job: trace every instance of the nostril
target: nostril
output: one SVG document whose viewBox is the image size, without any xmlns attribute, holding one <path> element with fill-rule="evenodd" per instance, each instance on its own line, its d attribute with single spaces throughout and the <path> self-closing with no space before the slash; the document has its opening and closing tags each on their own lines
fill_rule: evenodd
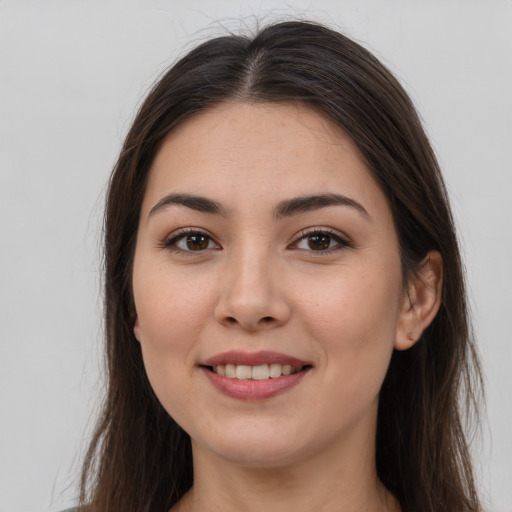
<svg viewBox="0 0 512 512">
<path fill-rule="evenodd" d="M 270 316 L 265 316 L 260 319 L 257 323 L 257 324 L 262 325 L 270 324 L 275 321 L 274 317 Z M 226 318 L 225 316 L 225 323 L 229 325 L 233 325 L 241 323 L 237 318 L 231 316 L 227 316 Z M 242 324 L 249 328 L 249 324 Z M 253 325 L 254 329 L 257 325 Z"/>
</svg>

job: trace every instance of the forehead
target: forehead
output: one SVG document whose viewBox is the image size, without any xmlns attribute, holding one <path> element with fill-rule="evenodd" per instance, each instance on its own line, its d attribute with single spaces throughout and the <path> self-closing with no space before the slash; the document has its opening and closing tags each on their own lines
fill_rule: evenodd
<svg viewBox="0 0 512 512">
<path fill-rule="evenodd" d="M 222 104 L 189 119 L 176 128 L 163 142 L 152 164 L 144 203 L 155 203 L 165 194 L 176 192 L 190 192 L 215 198 L 228 204 L 243 206 L 252 202 L 276 202 L 284 198 L 307 194 L 342 193 L 371 204 L 382 203 L 386 208 L 386 200 L 354 143 L 346 133 L 313 109 L 301 104 L 246 103 L 231 102 Z M 142 208 L 152 207 L 146 204 Z"/>
</svg>

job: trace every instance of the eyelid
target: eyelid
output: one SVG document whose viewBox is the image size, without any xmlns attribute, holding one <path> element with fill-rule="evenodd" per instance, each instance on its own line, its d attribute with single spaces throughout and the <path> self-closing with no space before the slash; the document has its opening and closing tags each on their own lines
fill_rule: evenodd
<svg viewBox="0 0 512 512">
<path fill-rule="evenodd" d="M 349 247 L 350 248 L 354 248 L 353 242 L 343 233 L 335 229 L 323 226 L 315 226 L 313 227 L 305 228 L 301 230 L 289 246 L 291 249 L 302 250 L 318 255 L 326 254 Z M 317 250 L 319 251 L 300 249 L 293 246 L 295 246 L 304 239 L 315 234 L 322 234 L 327 235 L 337 242 L 337 246 L 324 250 Z"/>
<path fill-rule="evenodd" d="M 288 246 L 289 249 L 301 250 L 320 255 L 330 253 L 347 247 L 354 248 L 353 242 L 343 233 L 330 227 L 320 226 L 315 226 L 302 229 Z M 159 248 L 189 255 L 196 253 L 203 253 L 209 250 L 218 250 L 222 249 L 220 243 L 207 231 L 201 228 L 191 227 L 184 227 L 176 230 L 169 234 L 165 239 L 158 243 Z M 313 250 L 299 249 L 295 246 L 304 239 L 315 234 L 321 234 L 329 236 L 337 243 L 335 247 L 332 247 L 325 250 Z M 182 249 L 176 246 L 177 241 L 186 236 L 195 234 L 206 236 L 216 247 L 195 251 Z"/>
<path fill-rule="evenodd" d="M 190 227 L 184 227 L 176 230 L 171 233 L 162 241 L 158 243 L 159 248 L 165 249 L 174 252 L 189 255 L 197 255 L 205 252 L 209 250 L 220 250 L 221 246 L 212 235 L 202 228 Z M 195 234 L 202 235 L 208 238 L 216 247 L 197 251 L 181 249 L 175 245 L 182 238 L 188 235 L 193 235 Z"/>
</svg>

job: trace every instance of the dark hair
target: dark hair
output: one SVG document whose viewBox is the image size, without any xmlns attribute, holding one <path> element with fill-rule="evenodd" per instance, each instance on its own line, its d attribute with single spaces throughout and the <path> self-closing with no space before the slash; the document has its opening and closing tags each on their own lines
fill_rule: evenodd
<svg viewBox="0 0 512 512">
<path fill-rule="evenodd" d="M 190 438 L 163 409 L 152 390 L 145 373 L 140 346 L 132 334 L 135 317 L 131 280 L 136 235 L 149 169 L 163 139 L 186 118 L 226 101 L 257 102 L 303 102 L 332 121 L 353 139 L 390 203 L 399 240 L 404 279 L 416 271 L 429 250 L 438 250 L 444 261 L 442 304 L 435 319 L 412 349 L 394 352 L 380 395 L 377 426 L 376 463 L 379 479 L 396 498 L 404 511 L 481 511 L 463 425 L 465 406 L 476 405 L 481 376 L 469 325 L 463 271 L 446 189 L 434 154 L 411 101 L 395 78 L 372 54 L 347 37 L 321 25 L 307 22 L 282 22 L 265 27 L 253 37 L 230 35 L 209 40 L 191 51 L 164 74 L 146 98 L 133 123 L 111 177 L 105 213 L 105 320 L 106 326 L 107 396 L 84 463 L 81 485 L 81 504 L 88 503 L 93 511 L 167 511 L 191 487 L 193 476 Z"/>
</svg>

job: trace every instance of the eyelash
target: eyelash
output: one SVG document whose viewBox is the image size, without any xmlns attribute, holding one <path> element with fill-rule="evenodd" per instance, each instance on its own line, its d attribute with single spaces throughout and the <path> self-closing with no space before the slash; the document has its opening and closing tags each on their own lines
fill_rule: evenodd
<svg viewBox="0 0 512 512">
<path fill-rule="evenodd" d="M 166 249 L 172 252 L 189 255 L 193 255 L 195 253 L 199 253 L 212 248 L 208 247 L 201 250 L 188 250 L 177 247 L 177 243 L 189 236 L 201 236 L 206 238 L 208 246 L 212 241 L 217 247 L 213 250 L 218 250 L 220 246 L 209 234 L 203 231 L 193 228 L 182 228 L 176 232 L 170 237 L 162 242 L 161 247 Z"/>
<path fill-rule="evenodd" d="M 330 239 L 329 244 L 333 241 L 337 244 L 333 247 L 329 247 L 324 250 L 302 249 L 295 247 L 296 250 L 304 250 L 313 253 L 317 253 L 318 255 L 327 254 L 347 248 L 353 248 L 354 246 L 350 241 L 337 232 L 329 228 L 318 228 L 308 228 L 301 231 L 299 237 L 292 245 L 296 246 L 301 242 L 316 235 L 317 236 L 325 236 Z"/>
<path fill-rule="evenodd" d="M 347 248 L 354 248 L 353 244 L 337 232 L 329 228 L 308 228 L 300 231 L 299 236 L 289 247 L 295 250 L 300 250 L 319 255 L 329 254 Z M 182 228 L 161 243 L 160 247 L 179 254 L 191 255 L 209 250 L 220 250 L 220 245 L 206 232 L 193 228 Z M 335 246 L 319 250 L 298 248 L 299 243 L 314 236 L 323 236 L 328 237 L 329 246 L 333 241 Z M 177 244 L 189 236 L 198 236 L 205 237 L 207 245 L 205 248 L 196 250 L 179 248 Z M 215 244 L 215 248 L 207 247 L 211 243 Z"/>
</svg>

